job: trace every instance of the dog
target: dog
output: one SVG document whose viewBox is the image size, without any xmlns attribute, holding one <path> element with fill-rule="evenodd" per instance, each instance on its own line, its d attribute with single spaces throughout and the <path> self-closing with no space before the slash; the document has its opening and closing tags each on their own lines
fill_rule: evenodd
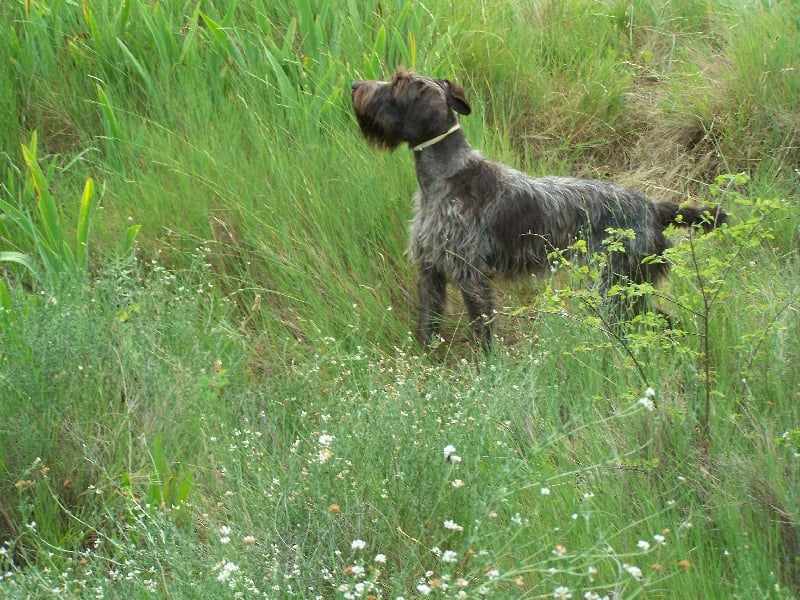
<svg viewBox="0 0 800 600">
<path fill-rule="evenodd" d="M 352 101 L 362 136 L 372 145 L 390 151 L 405 143 L 413 150 L 418 185 L 411 227 L 411 257 L 420 270 L 418 288 L 420 308 L 416 337 L 423 346 L 429 344 L 443 315 L 448 281 L 459 286 L 469 316 L 473 338 L 486 348 L 492 345 L 492 318 L 497 306 L 491 280 L 496 277 L 512 278 L 549 270 L 555 253 L 573 250 L 580 239 L 589 253 L 605 253 L 606 257 L 600 280 L 604 297 L 616 283 L 654 283 L 665 276 L 670 266 L 660 257 L 671 244 L 663 232 L 668 225 L 701 227 L 706 232 L 726 222 L 727 216 L 720 206 L 686 206 L 668 202 L 654 202 L 642 193 L 603 181 L 565 177 L 533 177 L 503 164 L 488 160 L 468 144 L 457 116 L 472 113 L 463 89 L 449 80 L 421 76 L 401 69 L 388 81 L 353 81 Z M 627 310 L 636 314 L 644 308 L 640 297 Z M 629 232 L 612 242 L 608 233 L 623 230 Z"/>
</svg>

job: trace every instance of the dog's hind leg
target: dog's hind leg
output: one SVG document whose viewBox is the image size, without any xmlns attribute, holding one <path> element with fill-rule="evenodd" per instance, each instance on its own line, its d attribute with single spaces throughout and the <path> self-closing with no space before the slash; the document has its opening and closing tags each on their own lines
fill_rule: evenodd
<svg viewBox="0 0 800 600">
<path fill-rule="evenodd" d="M 492 329 L 491 322 L 493 318 L 495 309 L 495 294 L 490 280 L 481 274 L 477 274 L 459 281 L 459 285 L 464 301 L 465 307 L 469 316 L 472 333 L 474 340 L 482 345 L 483 349 L 489 349 L 492 344 Z"/>
</svg>

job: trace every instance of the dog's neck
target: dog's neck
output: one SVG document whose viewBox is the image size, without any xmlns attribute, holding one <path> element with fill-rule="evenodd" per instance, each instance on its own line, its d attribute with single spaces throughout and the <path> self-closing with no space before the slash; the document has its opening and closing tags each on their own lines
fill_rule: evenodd
<svg viewBox="0 0 800 600">
<path fill-rule="evenodd" d="M 415 152 L 419 152 L 426 148 L 434 145 L 441 141 L 456 131 L 460 129 L 460 125 L 457 121 L 452 127 L 445 132 L 437 136 L 419 144 L 411 148 Z"/>
<path fill-rule="evenodd" d="M 414 151 L 415 167 L 419 186 L 424 194 L 439 181 L 450 177 L 464 169 L 470 156 L 475 155 L 475 150 L 470 146 L 465 137 L 462 130 L 455 128 L 441 139 L 422 149 Z"/>
</svg>

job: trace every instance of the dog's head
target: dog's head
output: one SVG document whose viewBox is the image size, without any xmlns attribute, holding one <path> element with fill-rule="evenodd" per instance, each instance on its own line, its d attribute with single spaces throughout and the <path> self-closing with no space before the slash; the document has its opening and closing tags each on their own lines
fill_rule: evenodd
<svg viewBox="0 0 800 600">
<path fill-rule="evenodd" d="M 356 115 L 363 135 L 371 143 L 379 147 L 392 150 L 405 141 L 412 147 L 445 132 L 457 122 L 454 112 L 464 115 L 470 114 L 471 108 L 462 88 L 447 80 L 419 76 L 409 71 L 398 71 L 390 81 L 358 81 L 352 83 L 352 97 Z"/>
</svg>

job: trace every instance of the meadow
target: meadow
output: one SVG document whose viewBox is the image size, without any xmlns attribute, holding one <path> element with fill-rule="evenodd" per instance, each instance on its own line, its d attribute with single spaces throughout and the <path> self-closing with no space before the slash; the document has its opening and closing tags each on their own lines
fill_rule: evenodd
<svg viewBox="0 0 800 600">
<path fill-rule="evenodd" d="M 229 0 L 6 0 L 0 11 L 0 598 L 28 598 L 562 598 L 797 598 L 800 593 L 800 7 L 793 0 L 475 0 L 276 0 L 259 4 Z M 453 301 L 440 341 L 427 352 L 414 342 L 415 275 L 406 255 L 414 176 L 410 151 L 378 152 L 361 140 L 350 105 L 350 81 L 387 78 L 400 66 L 461 83 L 475 111 L 461 121 L 470 142 L 488 156 L 532 173 L 598 177 L 641 189 L 657 199 L 721 203 L 732 219 L 710 235 L 673 232 L 672 274 L 665 286 L 618 290 L 622 294 L 645 294 L 674 317 L 669 327 L 654 313 L 611 328 L 591 284 L 597 270 L 556 255 L 551 275 L 498 285 L 497 345 L 488 353 L 472 347 L 460 305 Z"/>
</svg>

